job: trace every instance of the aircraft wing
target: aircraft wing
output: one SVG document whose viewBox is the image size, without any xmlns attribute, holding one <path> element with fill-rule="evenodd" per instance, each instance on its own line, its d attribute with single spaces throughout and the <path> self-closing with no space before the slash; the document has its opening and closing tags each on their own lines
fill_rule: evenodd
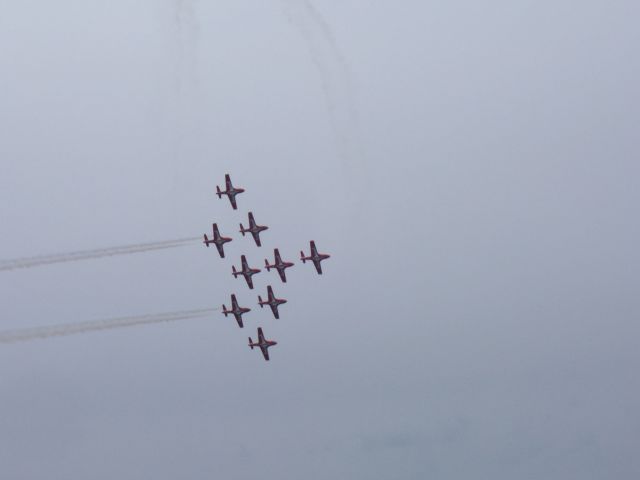
<svg viewBox="0 0 640 480">
<path fill-rule="evenodd" d="M 241 314 L 234 314 L 234 315 L 239 327 L 242 328 L 243 328 L 243 323 Z"/>
<path fill-rule="evenodd" d="M 235 195 L 228 195 L 228 197 L 232 206 L 232 207 L 235 211 L 237 209 L 237 205 Z"/>
<path fill-rule="evenodd" d="M 253 289 L 253 285 L 252 276 L 249 275 L 245 276 L 245 277 L 247 284 L 250 289 Z"/>
<path fill-rule="evenodd" d="M 278 272 L 281 279 L 285 284 L 286 282 L 286 274 L 284 269 L 278 269 Z"/>
<path fill-rule="evenodd" d="M 268 347 L 264 346 L 262 346 L 260 347 L 263 355 L 266 361 L 269 361 L 269 358 Z"/>
<path fill-rule="evenodd" d="M 213 228 L 213 232 L 214 240 L 216 240 L 220 238 L 220 235 L 218 227 L 216 223 L 215 222 L 212 226 Z"/>
<path fill-rule="evenodd" d="M 314 240 L 310 241 L 311 257 L 317 256 L 318 253 L 316 247 Z"/>
<path fill-rule="evenodd" d="M 322 274 L 321 261 L 319 260 L 314 260 L 313 262 L 318 273 L 318 274 Z"/>
<path fill-rule="evenodd" d="M 258 343 L 264 343 L 265 338 L 263 332 L 262 328 L 260 327 L 258 327 Z"/>
<path fill-rule="evenodd" d="M 225 258 L 224 249 L 224 248 L 223 244 L 218 244 L 217 242 L 216 246 L 219 254 L 221 258 Z"/>
<path fill-rule="evenodd" d="M 272 311 L 275 318 L 278 319 L 279 319 L 279 317 L 278 306 L 274 304 L 271 304 L 270 307 Z"/>
<path fill-rule="evenodd" d="M 238 306 L 237 300 L 235 294 L 233 294 L 231 295 L 232 305 L 232 309 L 235 310 L 239 307 Z"/>
<path fill-rule="evenodd" d="M 252 232 L 252 235 L 254 239 L 257 246 L 259 247 L 261 246 L 260 235 L 259 237 L 259 232 Z"/>
<path fill-rule="evenodd" d="M 256 223 L 252 212 L 249 212 L 248 215 L 250 229 L 252 229 L 256 227 Z"/>
<path fill-rule="evenodd" d="M 225 177 L 226 190 L 228 191 L 232 190 L 233 187 L 232 184 L 229 174 L 226 174 Z"/>
</svg>

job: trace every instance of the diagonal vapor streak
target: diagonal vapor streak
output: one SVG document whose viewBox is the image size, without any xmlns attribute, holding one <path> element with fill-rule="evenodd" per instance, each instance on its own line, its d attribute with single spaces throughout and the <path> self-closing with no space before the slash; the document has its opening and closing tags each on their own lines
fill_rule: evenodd
<svg viewBox="0 0 640 480">
<path fill-rule="evenodd" d="M 178 95 L 182 95 L 187 89 L 192 89 L 196 80 L 196 69 L 198 34 L 198 25 L 194 0 L 175 0 L 174 7 L 174 14 L 176 41 L 176 78 L 175 82 Z"/>
<path fill-rule="evenodd" d="M 5 331 L 0 333 L 0 344 L 6 344 L 19 342 L 85 333 L 128 327 L 139 325 L 152 324 L 205 317 L 213 311 L 219 310 L 219 308 L 208 308 L 201 309 L 141 315 L 99 320 L 30 328 Z"/>
<path fill-rule="evenodd" d="M 120 246 L 111 247 L 91 250 L 86 250 L 57 254 L 22 258 L 0 261 L 0 271 L 5 271 L 24 268 L 29 268 L 57 263 L 62 263 L 113 256 L 146 252 L 148 251 L 166 249 L 185 246 L 198 240 L 200 237 L 186 238 Z"/>
<path fill-rule="evenodd" d="M 358 115 L 348 62 L 341 52 L 331 29 L 329 25 L 309 0 L 283 0 L 287 15 L 300 32 L 307 45 L 311 59 L 318 71 L 331 126 L 339 153 L 347 166 L 354 168 L 353 162 L 359 163 L 361 154 L 358 138 Z"/>
</svg>

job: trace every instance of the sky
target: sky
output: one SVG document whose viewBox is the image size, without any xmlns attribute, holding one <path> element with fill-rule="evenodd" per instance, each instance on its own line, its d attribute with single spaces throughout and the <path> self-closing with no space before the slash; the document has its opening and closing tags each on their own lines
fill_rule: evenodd
<svg viewBox="0 0 640 480">
<path fill-rule="evenodd" d="M 199 237 L 217 221 L 223 235 L 233 236 L 224 260 L 198 242 L 142 253 L 0 271 L 0 331 L 221 307 L 233 292 L 250 309 L 243 329 L 217 311 L 202 317 L 0 345 L 0 462 L 3 477 L 14 479 L 337 478 L 370 479 L 563 479 L 638 478 L 637 440 L 640 428 L 638 250 L 640 78 L 637 1 L 449 2 L 349 0 L 177 0 L 26 2 L 0 1 L 0 176 L 1 260 Z M 274 272 L 257 274 L 253 291 L 230 273 L 243 253 L 258 268 L 276 247 L 295 264 L 283 285 Z M 236 232 L 250 210 L 267 230 L 260 249 Z M 331 258 L 323 263 L 323 276 L 297 260 L 312 238 Z M 227 172 L 246 192 L 239 196 L 237 212 L 214 194 Z M 268 362 L 245 344 L 260 325 L 277 343 Z M 287 300 L 277 321 L 256 304 L 268 285 Z"/>
</svg>

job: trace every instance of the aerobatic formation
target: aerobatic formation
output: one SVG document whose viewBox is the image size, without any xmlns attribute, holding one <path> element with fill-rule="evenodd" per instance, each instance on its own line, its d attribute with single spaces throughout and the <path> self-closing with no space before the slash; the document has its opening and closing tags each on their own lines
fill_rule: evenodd
<svg viewBox="0 0 640 480">
<path fill-rule="evenodd" d="M 0 332 L 0 344 L 62 336 L 145 324 L 149 324 L 201 317 L 218 308 L 205 309 L 144 315 L 30 328 Z M 37 267 L 57 263 L 62 263 L 150 251 L 188 245 L 199 240 L 195 237 L 120 246 L 0 261 L 0 271 Z M 277 297 L 272 286 L 267 284 L 267 298 L 258 295 L 258 304 L 261 310 L 268 306 L 274 318 L 279 320 L 281 312 L 280 307 L 287 303 L 287 299 Z M 261 272 L 260 268 L 251 267 L 246 255 L 242 254 L 240 258 L 240 268 L 232 264 L 231 273 L 234 278 L 243 277 L 249 289 L 254 289 L 253 276 Z M 234 239 L 222 235 L 218 223 L 212 223 L 212 238 L 204 234 L 202 243 L 207 247 L 214 244 L 220 258 L 225 259 L 225 245 Z M 279 248 L 273 248 L 274 261 L 264 260 L 266 271 L 276 270 L 283 284 L 287 284 L 286 269 L 295 266 L 293 262 L 283 260 Z M 262 246 L 261 233 L 269 230 L 269 226 L 257 224 L 253 212 L 247 212 L 248 229 L 241 222 L 239 232 L 244 236 L 249 232 L 258 248 Z M 232 314 L 240 328 L 244 328 L 244 315 L 252 311 L 251 308 L 241 306 L 236 293 L 232 293 L 230 308 L 222 304 L 222 314 L 226 317 Z M 216 186 L 216 195 L 220 198 L 226 194 L 234 211 L 238 208 L 236 196 L 246 190 L 242 188 L 234 187 L 229 174 L 225 174 L 225 191 Z M 322 274 L 321 262 L 331 256 L 318 251 L 315 242 L 310 240 L 310 255 L 307 256 L 300 250 L 300 259 L 304 264 L 308 261 L 313 263 L 318 274 Z M 265 359 L 269 360 L 268 348 L 278 343 L 265 338 L 262 327 L 258 327 L 257 343 L 249 338 L 249 348 L 259 347 Z"/>
<path fill-rule="evenodd" d="M 113 319 L 89 321 L 0 332 L 0 344 L 46 338 L 147 324 L 201 317 L 218 308 L 205 309 L 117 318 Z M 172 248 L 187 245 L 198 241 L 199 237 L 195 237 L 127 245 L 90 250 L 86 250 L 57 254 L 0 261 L 0 271 L 29 268 L 57 263 L 61 263 Z M 254 289 L 253 276 L 261 272 L 260 268 L 252 268 L 245 253 L 240 258 L 240 268 L 232 264 L 231 271 L 233 278 L 243 277 L 249 289 Z M 258 294 L 258 304 L 262 310 L 267 305 L 275 319 L 280 319 L 280 307 L 288 302 L 285 298 L 277 298 L 272 285 L 267 285 L 267 295 L 265 299 Z M 225 259 L 224 245 L 234 240 L 230 237 L 223 236 L 218 223 L 212 223 L 212 238 L 204 234 L 202 243 L 207 247 L 214 244 L 220 258 Z M 276 270 L 283 284 L 287 283 L 286 269 L 295 266 L 293 262 L 283 260 L 279 248 L 273 248 L 274 262 L 264 259 L 266 271 Z M 252 312 L 251 308 L 241 306 L 236 293 L 232 293 L 230 308 L 222 304 L 222 314 L 226 317 L 233 315 L 240 329 L 244 327 L 243 315 Z M 248 229 L 241 222 L 239 232 L 244 236 L 250 232 L 257 247 L 263 246 L 260 234 L 270 229 L 265 225 L 258 225 L 251 210 L 247 213 L 248 221 Z M 237 210 L 238 206 L 236 196 L 246 190 L 233 186 L 230 175 L 225 174 L 225 191 L 216 186 L 216 196 L 227 195 L 233 210 Z M 311 239 L 309 257 L 300 250 L 300 259 L 304 264 L 308 261 L 313 263 L 318 274 L 322 274 L 321 262 L 331 256 L 318 252 L 315 242 Z M 265 359 L 269 360 L 268 348 L 277 344 L 274 340 L 266 340 L 262 327 L 258 327 L 258 339 L 256 343 L 249 338 L 249 348 L 259 347 Z"/>
<path fill-rule="evenodd" d="M 249 289 L 253 289 L 253 276 L 261 272 L 261 269 L 251 267 L 246 255 L 242 254 L 240 258 L 240 267 L 232 266 L 232 277 L 243 276 Z M 267 298 L 263 300 L 262 296 L 258 295 L 258 305 L 262 308 L 269 306 L 275 319 L 280 319 L 279 307 L 287 302 L 286 299 L 276 297 L 272 285 L 267 285 Z M 253 212 L 249 211 L 247 215 L 249 225 L 246 229 L 240 222 L 240 232 L 244 237 L 247 233 L 251 234 L 257 247 L 262 247 L 260 233 L 266 231 L 270 227 L 263 225 L 258 225 L 255 220 Z M 243 315 L 251 311 L 250 307 L 241 307 L 234 292 L 231 296 L 231 308 L 227 309 L 226 305 L 222 304 L 222 312 L 224 316 L 233 315 L 240 329 L 244 327 Z M 221 199 L 223 194 L 227 196 L 234 211 L 238 208 L 236 196 L 246 189 L 233 186 L 230 175 L 225 174 L 225 191 L 221 190 L 219 186 L 216 186 L 216 195 Z M 279 249 L 274 248 L 274 263 L 270 264 L 265 258 L 265 267 L 268 272 L 272 269 L 276 269 L 283 284 L 287 282 L 285 269 L 295 266 L 293 262 L 283 261 Z M 220 258 L 225 258 L 224 244 L 233 240 L 232 238 L 221 236 L 217 223 L 213 223 L 213 236 L 211 240 L 205 233 L 203 242 L 208 248 L 211 243 L 216 246 Z M 305 256 L 304 251 L 300 251 L 302 264 L 311 261 L 314 265 L 318 274 L 322 274 L 321 262 L 331 256 L 327 254 L 318 253 L 314 240 L 310 240 L 310 256 Z M 255 343 L 249 336 L 249 346 L 253 351 L 254 347 L 259 347 L 265 360 L 270 360 L 268 348 L 277 345 L 276 341 L 266 339 L 261 326 L 257 330 L 258 338 Z"/>
</svg>

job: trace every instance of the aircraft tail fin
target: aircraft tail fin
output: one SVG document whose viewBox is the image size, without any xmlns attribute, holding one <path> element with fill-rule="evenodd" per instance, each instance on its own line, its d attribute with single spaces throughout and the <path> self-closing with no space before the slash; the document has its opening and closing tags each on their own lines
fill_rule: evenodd
<svg viewBox="0 0 640 480">
<path fill-rule="evenodd" d="M 237 275 L 237 271 L 235 267 L 236 266 L 232 266 L 232 273 L 234 276 L 235 278 Z"/>
<path fill-rule="evenodd" d="M 209 246 L 209 240 L 206 234 L 204 234 L 204 242 L 203 242 L 208 248 Z"/>
<path fill-rule="evenodd" d="M 304 252 L 302 251 L 300 251 L 301 259 L 302 262 L 305 263 L 306 263 L 306 258 L 305 260 Z"/>
<path fill-rule="evenodd" d="M 252 337 L 248 337 L 249 345 L 252 351 L 254 347 L 253 345 L 253 342 L 251 338 Z"/>
<path fill-rule="evenodd" d="M 216 186 L 216 193 L 219 199 L 220 199 L 222 195 L 222 191 L 221 191 L 219 186 Z"/>
<path fill-rule="evenodd" d="M 263 308 L 264 304 L 263 306 L 263 302 L 261 296 L 258 296 L 259 302 L 260 307 Z"/>
<path fill-rule="evenodd" d="M 226 318 L 228 314 L 228 312 L 225 305 L 223 303 L 222 308 L 222 313 L 223 313 Z"/>
<path fill-rule="evenodd" d="M 270 271 L 270 267 L 271 268 L 269 264 L 267 259 L 265 259 L 265 269 L 266 267 L 267 271 Z"/>
<path fill-rule="evenodd" d="M 245 235 L 245 230 L 242 224 L 243 223 L 238 224 L 240 225 L 240 232 L 244 238 Z"/>
</svg>

